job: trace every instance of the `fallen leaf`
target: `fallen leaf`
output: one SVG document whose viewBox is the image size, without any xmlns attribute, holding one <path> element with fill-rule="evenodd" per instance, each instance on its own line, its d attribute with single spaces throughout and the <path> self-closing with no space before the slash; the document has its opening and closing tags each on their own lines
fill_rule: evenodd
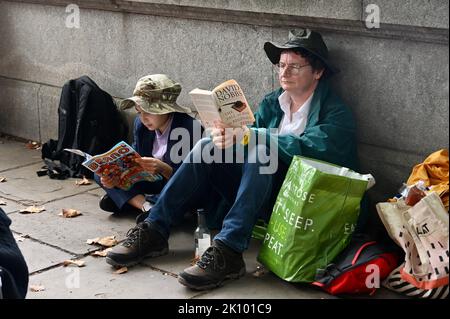
<svg viewBox="0 0 450 319">
<path fill-rule="evenodd" d="M 43 291 L 45 290 L 45 286 L 41 285 L 30 285 L 30 289 L 32 292 L 36 292 Z"/>
<path fill-rule="evenodd" d="M 6 177 L 1 177 L 0 175 L 0 182 L 6 182 L 7 181 Z"/>
<path fill-rule="evenodd" d="M 0 205 L 6 205 L 8 204 L 4 201 L 1 201 L 0 199 Z"/>
<path fill-rule="evenodd" d="M 105 247 L 110 247 L 115 246 L 118 242 L 115 238 L 115 236 L 108 236 L 100 238 L 98 237 L 93 239 L 89 239 L 85 242 L 88 244 L 99 244 Z"/>
<path fill-rule="evenodd" d="M 25 146 L 27 147 L 25 148 L 32 149 L 39 149 L 41 146 L 41 144 L 37 142 L 33 141 L 29 141 Z"/>
<path fill-rule="evenodd" d="M 105 249 L 100 251 L 96 251 L 92 253 L 93 256 L 106 257 L 107 253 L 113 249 L 111 248 L 107 248 Z"/>
<path fill-rule="evenodd" d="M 79 267 L 84 267 L 85 265 L 85 261 L 79 260 L 66 260 L 63 262 L 63 266 L 65 267 L 69 265 L 75 265 Z"/>
<path fill-rule="evenodd" d="M 76 217 L 82 215 L 80 212 L 74 209 L 62 209 L 62 212 L 59 214 L 58 215 L 63 217 L 66 218 L 71 218 Z"/>
<path fill-rule="evenodd" d="M 128 272 L 128 268 L 127 267 L 123 267 L 119 269 L 118 269 L 113 273 L 115 274 L 122 274 Z"/>
<path fill-rule="evenodd" d="M 83 176 L 83 179 L 81 180 L 77 180 L 75 183 L 75 185 L 81 186 L 82 185 L 90 185 L 93 183 L 87 179 L 87 178 Z"/>
<path fill-rule="evenodd" d="M 99 238 L 101 239 L 97 242 L 101 245 L 106 247 L 110 247 L 115 246 L 118 242 L 115 238 L 115 236 L 106 236 L 108 237 Z"/>
<path fill-rule="evenodd" d="M 19 211 L 19 213 L 26 214 L 35 213 L 39 213 L 43 211 L 45 211 L 45 209 L 42 205 L 41 207 L 35 206 L 33 205 Z"/>
<path fill-rule="evenodd" d="M 22 242 L 26 239 L 24 238 L 28 238 L 29 237 L 25 237 L 24 235 L 20 235 L 18 236 L 14 236 L 14 238 L 16 241 L 17 242 Z"/>
</svg>

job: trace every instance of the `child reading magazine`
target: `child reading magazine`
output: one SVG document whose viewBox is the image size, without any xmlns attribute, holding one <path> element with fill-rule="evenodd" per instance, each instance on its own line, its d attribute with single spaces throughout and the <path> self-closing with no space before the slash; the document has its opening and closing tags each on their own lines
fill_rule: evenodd
<svg viewBox="0 0 450 319">
<path fill-rule="evenodd" d="M 146 171 L 135 161 L 135 159 L 141 157 L 132 147 L 123 141 L 115 145 L 112 149 L 105 153 L 99 155 L 93 156 L 82 151 L 74 149 L 65 149 L 65 150 L 85 157 L 87 159 L 81 164 L 96 174 L 100 176 L 106 175 L 111 177 L 114 176 L 119 176 L 117 188 L 125 190 L 129 190 L 135 183 L 142 181 L 147 181 L 151 182 L 161 180 L 162 176 L 158 174 L 153 174 Z"/>
<path fill-rule="evenodd" d="M 194 131 L 200 127 L 200 123 L 190 116 L 191 109 L 180 105 L 176 101 L 181 90 L 181 85 L 163 74 L 152 74 L 140 78 L 137 83 L 132 96 L 122 101 L 120 105 L 122 110 L 136 111 L 133 129 L 133 142 L 132 147 L 124 142 L 118 144 L 108 152 L 86 160 L 85 163 L 88 168 L 95 171 L 94 177 L 96 182 L 105 190 L 106 194 L 100 199 L 99 206 L 104 211 L 115 213 L 142 213 L 142 210 L 148 211 L 165 185 L 181 164 L 183 159 L 196 142 Z M 177 152 L 177 156 L 171 155 L 177 146 L 182 144 L 184 148 L 182 152 Z M 171 134 L 180 130 L 189 134 Z"/>
<path fill-rule="evenodd" d="M 202 123 L 205 128 L 209 128 L 214 127 L 214 121 L 219 120 L 232 127 L 240 127 L 252 124 L 255 120 L 253 113 L 249 106 L 241 88 L 235 80 L 228 80 L 215 88 L 211 91 L 204 90 L 196 88 L 189 93 L 195 107 L 199 114 Z"/>
</svg>

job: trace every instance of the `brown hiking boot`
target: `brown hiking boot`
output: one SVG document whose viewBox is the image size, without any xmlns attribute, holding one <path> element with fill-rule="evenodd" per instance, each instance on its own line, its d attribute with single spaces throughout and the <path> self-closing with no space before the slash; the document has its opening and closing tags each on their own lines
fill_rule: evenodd
<svg viewBox="0 0 450 319">
<path fill-rule="evenodd" d="M 178 279 L 180 283 L 192 289 L 199 290 L 203 290 L 210 289 L 221 286 L 226 280 L 233 279 L 237 279 L 245 275 L 246 271 L 242 253 L 235 252 L 220 241 L 214 241 L 212 246 L 208 248 L 195 265 L 188 268 L 179 274 Z"/>
<path fill-rule="evenodd" d="M 111 265 L 116 267 L 131 266 L 136 264 L 147 257 L 155 257 L 164 255 L 168 253 L 168 242 L 157 230 L 153 228 L 151 224 L 147 222 L 143 222 L 138 224 L 127 232 L 127 239 L 119 246 L 114 247 L 112 251 L 108 252 L 106 256 L 106 262 Z"/>
</svg>

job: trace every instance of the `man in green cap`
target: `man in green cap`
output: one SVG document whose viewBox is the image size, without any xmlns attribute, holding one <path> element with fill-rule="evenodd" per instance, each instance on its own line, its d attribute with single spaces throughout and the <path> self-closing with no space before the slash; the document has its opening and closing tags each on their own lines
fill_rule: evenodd
<svg viewBox="0 0 450 319">
<path fill-rule="evenodd" d="M 143 77 L 138 81 L 132 97 L 125 99 L 121 104 L 122 109 L 134 108 L 139 116 L 135 118 L 133 147 L 142 157 L 135 160 L 148 172 L 161 175 L 162 179 L 158 181 L 137 183 L 130 189 L 126 191 L 116 188 L 118 177 L 100 176 L 95 175 L 95 179 L 106 191 L 99 204 L 102 210 L 117 213 L 127 211 L 141 212 L 150 209 L 150 201 L 147 201 L 145 196 L 159 194 L 163 187 L 181 164 L 181 160 L 176 162 L 170 155 L 172 147 L 180 143 L 189 143 L 189 150 L 195 145 L 193 129 L 201 130 L 199 122 L 188 115 L 191 110 L 176 103 L 181 90 L 181 86 L 163 74 L 155 74 Z M 176 129 L 185 128 L 190 138 L 182 140 L 179 134 L 176 139 L 170 139 L 171 133 Z"/>
<path fill-rule="evenodd" d="M 150 256 L 157 256 L 167 252 L 170 225 L 180 220 L 187 208 L 198 203 L 212 188 L 219 193 L 228 205 L 228 209 L 222 217 L 222 228 L 214 238 L 212 246 L 208 248 L 197 263 L 180 273 L 178 279 L 181 284 L 196 290 L 210 289 L 222 285 L 227 279 L 236 279 L 246 274 L 242 254 L 248 247 L 257 218 L 269 218 L 275 200 L 293 156 L 298 155 L 315 158 L 351 168 L 356 169 L 356 149 L 355 126 L 351 112 L 331 90 L 327 78 L 338 71 L 328 62 L 328 50 L 319 33 L 307 29 L 290 32 L 288 41 L 283 45 L 266 42 L 264 48 L 278 75 L 281 88 L 265 96 L 257 111 L 255 124 L 251 128 L 232 129 L 220 122 L 216 123 L 216 128 L 212 130 L 211 137 L 198 142 L 174 176 L 167 184 L 145 221 L 137 225 L 122 247 L 113 249 L 107 256 L 107 262 L 114 265 L 130 265 Z M 219 163 L 209 161 L 204 150 L 212 144 L 220 150 L 244 146 L 247 152 L 243 162 Z M 271 140 L 277 140 L 276 152 L 278 167 L 275 173 L 261 173 L 268 163 L 261 158 L 272 151 Z M 186 185 L 193 185 L 183 192 Z M 251 142 L 258 138 L 258 144 Z"/>
</svg>

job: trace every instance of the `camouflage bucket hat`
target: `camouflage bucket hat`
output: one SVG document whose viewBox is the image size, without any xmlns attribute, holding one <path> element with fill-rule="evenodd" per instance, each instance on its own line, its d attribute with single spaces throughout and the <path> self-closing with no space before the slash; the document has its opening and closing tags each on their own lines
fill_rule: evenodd
<svg viewBox="0 0 450 319">
<path fill-rule="evenodd" d="M 120 107 L 122 110 L 134 107 L 138 105 L 144 112 L 152 114 L 159 115 L 175 112 L 184 113 L 189 113 L 192 111 L 188 108 L 179 105 L 175 102 L 181 92 L 181 88 L 180 84 L 175 82 L 163 74 L 156 74 L 145 76 L 139 79 L 133 92 L 133 96 L 122 101 Z"/>
</svg>

